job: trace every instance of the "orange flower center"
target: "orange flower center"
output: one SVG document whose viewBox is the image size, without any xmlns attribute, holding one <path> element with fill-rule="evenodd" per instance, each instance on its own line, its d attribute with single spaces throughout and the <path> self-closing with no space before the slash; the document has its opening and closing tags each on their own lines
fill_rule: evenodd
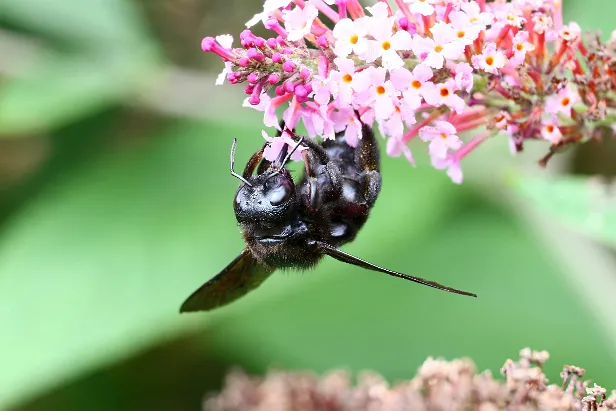
<svg viewBox="0 0 616 411">
<path fill-rule="evenodd" d="M 548 133 L 552 133 L 554 130 L 554 126 L 552 125 L 548 125 L 547 124 L 546 129 L 548 132 Z"/>
<path fill-rule="evenodd" d="M 524 48 L 523 44 L 519 43 L 516 45 L 516 49 L 519 51 L 522 51 Z"/>
<path fill-rule="evenodd" d="M 385 50 L 389 50 L 391 46 L 390 42 L 388 41 L 384 41 L 382 44 L 382 49 Z"/>
<path fill-rule="evenodd" d="M 352 35 L 349 40 L 351 44 L 355 45 L 357 43 L 359 39 L 357 35 Z"/>
<path fill-rule="evenodd" d="M 395 111 L 398 113 L 402 112 L 401 111 L 399 107 L 397 106 L 395 106 Z"/>
<path fill-rule="evenodd" d="M 377 94 L 381 95 L 384 94 L 385 94 L 385 88 L 382 86 L 377 86 L 376 89 Z"/>
<path fill-rule="evenodd" d="M 349 83 L 352 82 L 353 78 L 350 74 L 345 74 L 342 79 L 345 83 Z"/>
<path fill-rule="evenodd" d="M 485 60 L 486 64 L 490 65 L 491 67 L 494 63 L 494 58 L 491 56 L 487 56 Z"/>
<path fill-rule="evenodd" d="M 440 53 L 443 49 L 444 48 L 440 45 L 436 45 L 434 48 L 434 51 L 438 53 Z"/>
<path fill-rule="evenodd" d="M 448 89 L 446 88 L 442 88 L 441 87 L 440 92 L 441 97 L 447 97 L 450 93 Z"/>
<path fill-rule="evenodd" d="M 422 85 L 421 86 L 421 82 L 417 80 L 413 80 L 411 84 L 413 88 L 418 89 L 420 89 Z"/>
<path fill-rule="evenodd" d="M 447 139 L 447 135 L 445 133 L 441 133 L 440 136 L 443 140 L 446 140 Z"/>
<path fill-rule="evenodd" d="M 568 106 L 570 102 L 570 98 L 566 97 L 562 99 L 561 104 L 561 105 L 566 107 L 567 106 Z"/>
<path fill-rule="evenodd" d="M 463 38 L 465 34 L 465 32 L 463 31 L 458 31 L 457 33 L 457 37 L 459 38 Z"/>
</svg>

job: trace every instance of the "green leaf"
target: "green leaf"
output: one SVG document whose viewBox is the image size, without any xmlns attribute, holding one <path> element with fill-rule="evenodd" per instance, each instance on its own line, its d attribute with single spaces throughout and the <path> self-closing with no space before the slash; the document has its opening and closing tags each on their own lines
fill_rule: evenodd
<svg viewBox="0 0 616 411">
<path fill-rule="evenodd" d="M 0 15 L 14 26 L 41 36 L 40 43 L 28 37 L 23 39 L 25 51 L 5 54 L 3 58 L 9 61 L 26 57 L 26 62 L 18 75 L 5 79 L 0 88 L 0 136 L 16 137 L 27 133 L 61 126 L 113 103 L 124 100 L 143 88 L 161 68 L 159 51 L 144 29 L 142 18 L 130 2 L 123 0 L 85 0 L 77 2 L 62 0 L 50 2 L 43 0 L 9 0 L 0 2 Z"/>
<path fill-rule="evenodd" d="M 185 123 L 164 131 L 148 146 L 136 151 L 110 156 L 56 182 L 23 209 L 9 224 L 0 240 L 0 324 L 3 336 L 0 340 L 0 408 L 40 392 L 69 378 L 125 357 L 145 347 L 207 323 L 213 318 L 242 313 L 280 293 L 288 294 L 320 282 L 337 281 L 338 275 L 320 274 L 294 278 L 276 274 L 256 291 L 228 307 L 212 313 L 180 315 L 178 309 L 183 300 L 203 282 L 213 276 L 238 254 L 243 245 L 230 204 L 238 183 L 228 173 L 228 156 L 231 136 L 239 138 L 237 163 L 247 159 L 262 141 L 252 126 L 222 126 Z M 403 160 L 389 160 L 384 165 L 384 190 L 361 241 L 365 258 L 379 255 L 374 242 L 388 248 L 395 240 L 389 234 L 405 223 L 404 239 L 416 238 L 442 220 L 442 216 L 457 206 L 457 193 L 445 175 L 428 170 L 414 170 Z"/>
<path fill-rule="evenodd" d="M 608 190 L 608 186 L 596 179 L 577 176 L 566 176 L 555 178 L 523 177 L 515 178 L 512 182 L 514 188 L 520 195 L 545 214 L 547 218 L 551 218 L 561 222 L 571 229 L 616 247 L 616 198 L 613 193 Z"/>
</svg>

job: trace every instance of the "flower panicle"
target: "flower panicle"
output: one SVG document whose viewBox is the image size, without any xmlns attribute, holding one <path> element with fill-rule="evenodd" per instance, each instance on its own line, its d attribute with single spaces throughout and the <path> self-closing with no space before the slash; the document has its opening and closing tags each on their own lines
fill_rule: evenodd
<svg viewBox="0 0 616 411">
<path fill-rule="evenodd" d="M 543 371 L 543 367 L 550 356 L 546 351 L 533 351 L 526 348 L 520 351 L 520 357 L 517 361 L 507 360 L 500 371 L 504 379 L 495 379 L 489 371 L 478 373 L 473 362 L 468 359 L 456 359 L 448 362 L 443 359 L 428 358 L 420 367 L 413 379 L 390 384 L 379 374 L 372 372 L 362 372 L 354 383 L 349 372 L 342 370 L 334 370 L 320 377 L 311 373 L 271 371 L 263 377 L 251 377 L 239 371 L 230 373 L 221 392 L 207 397 L 204 404 L 204 411 L 255 411 L 259 410 L 280 411 L 365 411 L 452 410 L 506 410 L 601 411 L 616 410 L 616 389 L 609 394 L 605 388 L 583 379 L 585 372 L 582 368 L 566 365 L 561 373 L 562 385 L 550 384 Z"/>
<path fill-rule="evenodd" d="M 364 8 L 357 0 L 265 0 L 262 12 L 253 17 L 239 37 L 241 47 L 232 48 L 232 36 L 205 37 L 201 49 L 219 54 L 225 66 L 216 83 L 245 84 L 246 99 L 244 105 L 264 112 L 264 125 L 278 127 L 276 109 L 284 107 L 283 119 L 290 129 L 303 123 L 310 137 L 332 138 L 343 132 L 348 143 L 353 146 L 361 136 L 358 120 L 376 127 L 387 140 L 388 154 L 394 157 L 403 154 L 413 163 L 408 143 L 418 135 L 426 143 L 434 168 L 446 170 L 453 182 L 461 183 L 463 178 L 460 162 L 489 138 L 499 135 L 508 139 L 512 153 L 521 152 L 528 140 L 544 141 L 548 148 L 547 155 L 538 162 L 543 166 L 556 152 L 616 130 L 616 29 L 608 42 L 603 42 L 595 35 L 584 35 L 577 23 L 563 24 L 561 0 L 521 0 L 488 2 L 482 0 L 378 0 Z M 250 29 L 259 22 L 273 34 L 268 38 L 257 37 Z M 457 134 L 479 128 L 486 130 L 466 142 Z"/>
</svg>

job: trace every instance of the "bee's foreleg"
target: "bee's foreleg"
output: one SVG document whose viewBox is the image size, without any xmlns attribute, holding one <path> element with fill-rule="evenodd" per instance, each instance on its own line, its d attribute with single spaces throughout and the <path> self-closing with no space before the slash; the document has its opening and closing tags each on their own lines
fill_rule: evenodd
<svg viewBox="0 0 616 411">
<path fill-rule="evenodd" d="M 266 169 L 269 164 L 270 163 L 263 159 L 263 152 L 267 146 L 266 142 L 261 149 L 251 156 L 246 165 L 243 172 L 242 176 L 245 178 L 249 178 L 253 173 L 259 164 L 259 174 L 262 170 Z"/>
</svg>

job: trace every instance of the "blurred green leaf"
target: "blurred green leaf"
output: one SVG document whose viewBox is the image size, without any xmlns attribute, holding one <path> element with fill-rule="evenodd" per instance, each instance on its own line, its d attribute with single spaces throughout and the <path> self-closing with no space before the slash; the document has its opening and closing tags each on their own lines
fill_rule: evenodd
<svg viewBox="0 0 616 411">
<path fill-rule="evenodd" d="M 513 187 L 522 197 L 531 202 L 533 206 L 545 214 L 546 218 L 550 218 L 560 221 L 569 228 L 616 247 L 616 198 L 607 185 L 601 181 L 591 178 L 576 176 L 566 176 L 553 178 L 525 177 L 518 177 L 513 180 Z"/>
<path fill-rule="evenodd" d="M 237 159 L 247 159 L 256 145 L 255 127 L 184 124 L 166 130 L 149 146 L 136 151 L 108 157 L 58 181 L 28 205 L 8 225 L 0 242 L 0 328 L 4 330 L 0 345 L 0 406 L 22 399 L 77 374 L 131 354 L 138 350 L 206 322 L 219 315 L 229 316 L 246 310 L 278 293 L 309 286 L 313 282 L 336 281 L 337 275 L 313 275 L 291 281 L 288 276 L 276 275 L 258 290 L 226 309 L 199 315 L 178 315 L 179 305 L 194 289 L 217 272 L 239 253 L 243 245 L 237 229 L 231 203 L 237 184 L 228 173 L 229 139 L 220 136 L 239 137 Z M 412 170 L 407 163 L 399 160 L 384 164 L 385 181 L 384 196 L 389 196 L 388 209 L 377 208 L 372 234 L 362 237 L 364 257 L 375 256 L 374 241 L 385 247 L 398 239 L 388 234 L 399 228 L 401 217 L 407 229 L 403 239 L 416 237 L 440 222 L 441 218 L 456 206 L 457 191 L 442 189 L 450 186 L 448 179 L 437 172 Z"/>
<path fill-rule="evenodd" d="M 601 12 L 601 10 L 611 10 L 614 4 L 613 0 L 590 0 L 586 1 L 574 0 L 563 0 L 563 11 L 564 17 L 563 22 L 567 25 L 570 21 L 574 21 L 580 25 L 583 31 L 586 30 L 592 31 L 601 30 L 603 40 L 608 39 L 611 33 L 615 28 L 613 15 L 610 13 Z"/>
<path fill-rule="evenodd" d="M 25 36 L 22 41 L 30 50 L 24 50 L 28 61 L 21 73 L 4 81 L 0 90 L 0 136 L 19 136 L 28 132 L 60 126 L 130 96 L 150 82 L 161 67 L 157 46 L 148 35 L 138 11 L 131 2 L 123 0 L 83 0 L 77 3 L 67 0 L 49 2 L 44 0 L 9 0 L 0 2 L 0 15 L 13 25 L 42 37 L 40 42 Z M 24 58 L 18 53 L 2 56 L 6 59 Z"/>
</svg>

